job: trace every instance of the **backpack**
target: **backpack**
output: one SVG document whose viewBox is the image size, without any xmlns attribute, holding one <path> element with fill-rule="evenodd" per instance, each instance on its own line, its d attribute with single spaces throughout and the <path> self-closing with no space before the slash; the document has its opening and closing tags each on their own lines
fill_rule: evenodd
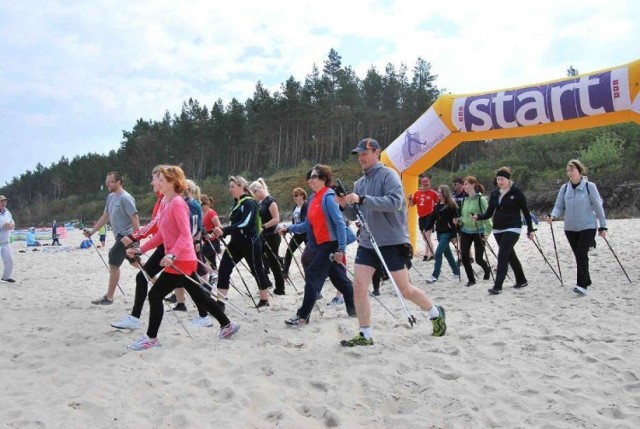
<svg viewBox="0 0 640 429">
<path fill-rule="evenodd" d="M 257 202 L 250 196 L 245 196 L 239 200 L 237 204 L 233 207 L 232 212 L 236 209 L 241 206 L 243 202 L 249 199 L 252 200 L 256 207 L 256 229 L 258 236 L 262 233 L 263 228 L 262 227 L 262 222 L 259 211 L 259 206 Z"/>
</svg>

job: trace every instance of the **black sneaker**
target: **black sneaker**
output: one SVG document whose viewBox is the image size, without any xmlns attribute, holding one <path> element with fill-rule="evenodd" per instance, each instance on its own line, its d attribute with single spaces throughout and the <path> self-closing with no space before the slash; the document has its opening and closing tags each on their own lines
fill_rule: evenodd
<svg viewBox="0 0 640 429">
<path fill-rule="evenodd" d="M 488 293 L 492 295 L 496 295 L 501 294 L 502 290 L 503 289 L 494 287 L 489 289 L 488 288 Z"/>
<path fill-rule="evenodd" d="M 425 257 L 424 255 L 422 261 L 424 262 L 428 261 L 428 256 L 425 255 Z"/>
<path fill-rule="evenodd" d="M 258 308 L 263 307 L 270 306 L 270 304 L 268 300 L 263 300 L 261 299 L 256 306 Z"/>
<path fill-rule="evenodd" d="M 380 293 L 378 289 L 374 289 L 372 293 L 373 296 L 380 296 Z"/>
<path fill-rule="evenodd" d="M 469 281 L 464 285 L 467 287 L 473 286 L 477 283 L 476 282 L 471 280 Z"/>
<path fill-rule="evenodd" d="M 492 270 L 488 269 L 484 271 L 483 281 L 484 280 L 488 280 L 490 279 L 491 271 Z"/>
<path fill-rule="evenodd" d="M 285 295 L 285 289 L 280 289 L 276 288 L 273 293 L 276 295 Z"/>
<path fill-rule="evenodd" d="M 513 288 L 519 289 L 528 286 L 528 281 L 524 280 L 526 281 L 518 282 L 514 285 L 513 284 Z"/>
<path fill-rule="evenodd" d="M 186 305 L 183 303 L 178 303 L 173 307 L 173 311 L 181 311 L 186 312 L 187 310 Z"/>
<path fill-rule="evenodd" d="M 169 302 L 170 303 L 177 303 L 177 299 L 175 294 L 172 294 L 172 295 L 166 298 L 165 297 L 165 301 Z"/>
</svg>

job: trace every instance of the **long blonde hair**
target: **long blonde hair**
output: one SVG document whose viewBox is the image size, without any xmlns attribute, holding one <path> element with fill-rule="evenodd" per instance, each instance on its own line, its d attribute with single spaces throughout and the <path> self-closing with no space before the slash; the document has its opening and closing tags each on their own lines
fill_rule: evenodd
<svg viewBox="0 0 640 429">
<path fill-rule="evenodd" d="M 450 188 L 446 185 L 442 184 L 438 186 L 438 189 L 440 193 L 441 193 L 444 199 L 444 205 L 445 205 L 452 208 L 458 208 L 457 204 L 453 198 L 452 195 Z"/>
</svg>

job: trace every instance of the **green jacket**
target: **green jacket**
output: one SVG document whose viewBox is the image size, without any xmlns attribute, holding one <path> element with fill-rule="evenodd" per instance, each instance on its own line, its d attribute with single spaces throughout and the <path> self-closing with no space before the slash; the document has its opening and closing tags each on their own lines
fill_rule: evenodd
<svg viewBox="0 0 640 429">
<path fill-rule="evenodd" d="M 476 194 L 472 197 L 465 197 L 462 203 L 460 222 L 461 231 L 468 234 L 476 234 L 481 233 L 488 237 L 491 233 L 493 227 L 491 218 L 484 220 L 479 220 L 475 223 L 471 218 L 472 214 L 482 214 L 487 210 L 488 202 L 486 198 L 481 194 Z"/>
</svg>

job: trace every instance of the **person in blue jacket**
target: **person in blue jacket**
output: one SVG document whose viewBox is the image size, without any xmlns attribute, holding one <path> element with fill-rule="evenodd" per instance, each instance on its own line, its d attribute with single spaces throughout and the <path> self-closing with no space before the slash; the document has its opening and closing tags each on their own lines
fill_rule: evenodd
<svg viewBox="0 0 640 429">
<path fill-rule="evenodd" d="M 566 171 L 569 181 L 560 188 L 553 210 L 546 220 L 550 224 L 564 213 L 564 226 L 565 234 L 576 259 L 577 275 L 576 285 L 572 291 L 581 296 L 586 295 L 588 286 L 592 284 L 589 272 L 589 261 L 588 254 L 589 248 L 595 246 L 596 229 L 601 237 L 607 237 L 607 223 L 603 207 L 602 199 L 595 184 L 587 180 L 587 168 L 576 158 L 567 163 Z"/>
<path fill-rule="evenodd" d="M 308 183 L 313 192 L 308 203 L 307 218 L 301 223 L 290 225 L 282 225 L 278 228 L 279 234 L 292 233 L 306 233 L 308 242 L 301 258 L 305 274 L 305 290 L 302 304 L 295 316 L 285 321 L 287 325 L 294 326 L 303 325 L 309 323 L 310 315 L 326 279 L 332 273 L 338 275 L 342 281 L 333 281 L 334 285 L 343 295 L 348 314 L 356 316 L 353 298 L 353 286 L 346 274 L 346 270 L 344 266 L 346 247 L 349 243 L 355 241 L 355 236 L 352 232 L 348 231 L 339 206 L 335 199 L 335 191 L 330 188 L 332 177 L 331 169 L 327 165 L 316 164 L 308 176 Z"/>
</svg>

